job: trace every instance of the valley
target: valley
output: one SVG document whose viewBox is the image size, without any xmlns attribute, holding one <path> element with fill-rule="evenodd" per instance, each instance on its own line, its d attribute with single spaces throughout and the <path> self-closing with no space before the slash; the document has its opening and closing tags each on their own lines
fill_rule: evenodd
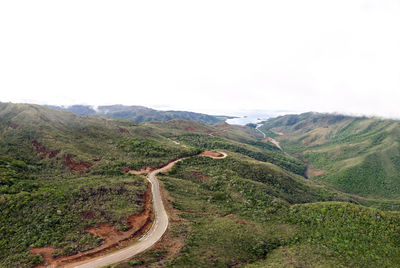
<svg viewBox="0 0 400 268">
<path fill-rule="evenodd" d="M 400 192 L 398 188 L 398 121 L 311 113 L 270 118 L 257 128 L 233 125 L 220 122 L 211 125 L 185 120 L 137 123 L 118 118 L 99 116 L 82 116 L 37 105 L 0 103 L 0 262 L 0 267 L 119 267 L 378 267 L 396 267 L 400 262 Z"/>
</svg>

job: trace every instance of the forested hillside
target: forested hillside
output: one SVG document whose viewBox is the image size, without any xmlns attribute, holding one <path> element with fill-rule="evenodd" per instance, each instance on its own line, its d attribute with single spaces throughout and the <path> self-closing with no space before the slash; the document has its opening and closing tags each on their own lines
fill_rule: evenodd
<svg viewBox="0 0 400 268">
<path fill-rule="evenodd" d="M 162 111 L 140 106 L 108 105 L 110 106 L 98 106 L 95 110 L 92 106 L 84 105 L 73 105 L 68 107 L 58 106 L 48 106 L 51 108 L 62 110 L 67 110 L 79 115 L 97 115 L 128 120 L 138 123 L 151 121 L 155 121 L 184 120 L 190 120 L 200 122 L 206 124 L 214 124 L 224 120 L 229 117 L 220 116 L 221 117 L 204 114 L 185 111 Z"/>
<path fill-rule="evenodd" d="M 400 264 L 399 214 L 389 210 L 397 207 L 396 193 L 393 189 L 393 200 L 362 199 L 351 191 L 346 192 L 330 180 L 336 164 L 329 166 L 327 159 L 343 160 L 339 158 L 321 158 L 319 150 L 326 150 L 329 156 L 338 145 L 347 157 L 355 155 L 382 155 L 397 144 L 388 145 L 394 138 L 397 122 L 368 119 L 336 118 L 334 122 L 325 115 L 301 115 L 305 118 L 315 116 L 296 129 L 303 119 L 291 125 L 285 119 L 279 118 L 264 124 L 264 131 L 276 135 L 287 153 L 263 139 L 262 134 L 251 128 L 220 123 L 213 126 L 186 120 L 174 120 L 166 122 L 149 122 L 138 124 L 129 121 L 98 116 L 80 116 L 67 111 L 60 111 L 36 105 L 0 103 L 0 267 L 33 267 L 39 264 L 56 263 L 94 252 L 100 254 L 117 249 L 135 241 L 151 227 L 153 217 L 149 186 L 145 179 L 145 174 L 174 160 L 184 158 L 167 173 L 158 176 L 162 184 L 162 191 L 170 222 L 167 232 L 151 250 L 114 267 L 132 267 L 136 265 L 182 267 L 241 267 L 315 267 L 394 267 Z M 306 160 L 317 168 L 325 168 L 327 173 L 308 180 L 304 177 L 307 165 L 300 160 Z M 307 144 L 301 136 L 315 134 L 313 128 L 328 129 L 331 135 L 320 136 Z M 214 159 L 198 155 L 205 150 L 224 152 L 228 157 L 221 159 Z M 366 207 L 359 204 L 382 207 L 386 211 Z"/>
<path fill-rule="evenodd" d="M 313 179 L 323 182 L 345 192 L 356 194 L 366 197 L 385 199 L 400 199 L 400 122 L 395 120 L 337 115 L 312 113 L 297 115 L 290 115 L 268 120 L 261 129 L 268 131 L 279 141 L 285 150 L 308 162 L 312 169 L 323 170 L 322 174 L 314 177 Z"/>
</svg>

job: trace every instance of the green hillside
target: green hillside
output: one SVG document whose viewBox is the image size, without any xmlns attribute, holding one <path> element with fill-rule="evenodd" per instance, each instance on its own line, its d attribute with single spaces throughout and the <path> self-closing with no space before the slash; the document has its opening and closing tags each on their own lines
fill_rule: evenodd
<svg viewBox="0 0 400 268">
<path fill-rule="evenodd" d="M 130 267 L 140 263 L 150 267 L 312 267 L 397 267 L 400 262 L 399 224 L 400 218 L 397 213 L 381 211 L 349 203 L 332 201 L 349 201 L 345 195 L 319 187 L 310 181 L 306 181 L 300 177 L 291 175 L 279 167 L 247 158 L 239 154 L 231 153 L 224 161 L 205 158 L 191 158 L 180 163 L 167 175 L 160 178 L 171 197 L 169 200 L 177 215 L 171 223 L 169 239 L 184 240 L 183 248 L 177 253 L 170 253 L 168 246 L 161 247 L 136 257 L 128 263 L 112 266 L 117 268 Z"/>
<path fill-rule="evenodd" d="M 67 111 L 57 111 L 37 105 L 0 103 L 0 182 L 1 230 L 0 265 L 7 266 L 13 265 L 28 266 L 41 261 L 38 255 L 29 255 L 28 248 L 51 246 L 59 249 L 56 254 L 67 255 L 86 250 L 102 243 L 98 238 L 83 231 L 86 227 L 102 222 L 109 222 L 121 229 L 127 229 L 126 217 L 141 210 L 143 196 L 146 186 L 145 180 L 123 173 L 124 167 L 138 170 L 144 166 L 158 167 L 175 159 L 196 154 L 212 146 L 194 143 L 198 135 L 213 140 L 226 147 L 239 148 L 249 155 L 259 159 L 261 155 L 281 162 L 284 157 L 267 148 L 253 146 L 224 138 L 226 131 L 195 122 L 183 121 L 172 121 L 165 123 L 149 123 L 138 125 L 131 122 L 98 117 L 79 116 Z M 250 142 L 256 142 L 256 138 L 250 130 L 232 127 L 231 136 Z M 86 219 L 81 216 L 87 214 L 95 214 L 94 218 Z"/>
<path fill-rule="evenodd" d="M 332 181 L 330 175 L 335 166 L 330 166 L 317 150 L 326 150 L 340 146 L 355 166 L 357 155 L 367 156 L 362 161 L 367 161 L 370 150 L 385 156 L 385 150 L 397 147 L 387 145 L 394 137 L 396 121 L 381 121 L 369 127 L 375 119 L 354 119 L 345 117 L 332 123 L 331 119 L 321 119 L 321 130 L 330 129 L 335 139 L 328 135 L 314 140 L 306 153 L 301 153 L 308 145 L 297 140 L 302 135 L 309 135 L 318 120 L 307 123 L 308 130 L 295 129 L 276 120 L 269 122 L 263 127 L 271 133 L 284 130 L 285 136 L 275 134 L 289 154 L 283 152 L 270 143 L 261 141 L 262 135 L 254 129 L 220 123 L 212 126 L 185 120 L 174 120 L 166 122 L 149 122 L 138 124 L 128 121 L 97 116 L 80 116 L 67 111 L 60 111 L 36 105 L 0 103 L 0 267 L 32 267 L 43 262 L 43 256 L 29 252 L 35 248 L 51 247 L 53 257 L 74 255 L 104 245 L 107 241 L 87 230 L 106 225 L 117 233 L 131 230 L 129 217 L 144 210 L 148 192 L 145 177 L 124 173 L 130 169 L 139 170 L 144 167 L 156 168 L 181 157 L 187 157 L 166 174 L 158 176 L 162 183 L 166 202 L 171 220 L 166 235 L 156 247 L 116 267 L 132 267 L 142 263 L 147 267 L 167 266 L 172 267 L 309 267 L 394 267 L 400 264 L 399 229 L 400 219 L 398 213 L 365 207 L 357 204 L 380 207 L 388 210 L 400 208 L 398 199 L 380 199 L 364 198 L 336 190 L 341 188 Z M 308 180 L 303 176 L 307 165 L 294 156 L 300 156 L 317 168 L 326 168 L 327 173 Z M 204 150 L 224 151 L 229 156 L 223 159 L 213 159 L 197 155 Z M 382 140 L 376 137 L 388 131 Z M 343 161 L 336 153 L 336 162 Z M 345 128 L 352 120 L 355 125 Z M 348 170 L 343 167 L 338 173 Z"/>
<path fill-rule="evenodd" d="M 168 139 L 153 132 L 149 129 L 130 122 L 97 117 L 81 117 L 69 112 L 53 110 L 36 105 L 19 105 L 1 103 L 0 108 L 0 203 L 1 212 L 0 219 L 1 224 L 0 245 L 0 267 L 30 266 L 41 261 L 41 256 L 28 253 L 29 248 L 51 246 L 59 249 L 55 254 L 68 255 L 89 249 L 103 242 L 98 238 L 83 231 L 86 227 L 107 221 L 122 230 L 127 228 L 127 217 L 142 210 L 142 200 L 146 186 L 145 179 L 125 174 L 123 168 L 139 169 L 143 166 L 157 167 L 174 159 L 199 153 L 197 149 L 178 146 Z M 87 214 L 94 216 L 87 218 L 81 216 Z"/>
<path fill-rule="evenodd" d="M 277 133 L 282 131 L 285 135 L 275 135 L 276 139 L 280 141 L 285 150 L 303 159 L 311 164 L 312 168 L 326 171 L 326 173 L 312 178 L 326 183 L 342 191 L 368 197 L 377 198 L 396 199 L 400 198 L 400 125 L 400 121 L 373 118 L 311 113 L 285 116 L 268 120 L 261 129 Z"/>
</svg>

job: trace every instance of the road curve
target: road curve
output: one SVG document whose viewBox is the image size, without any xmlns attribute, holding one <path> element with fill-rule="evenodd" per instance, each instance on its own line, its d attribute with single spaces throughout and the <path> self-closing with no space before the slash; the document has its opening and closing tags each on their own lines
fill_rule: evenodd
<svg viewBox="0 0 400 268">
<path fill-rule="evenodd" d="M 148 174 L 147 179 L 151 184 L 153 204 L 153 210 L 155 215 L 152 227 L 144 236 L 140 238 L 138 242 L 132 245 L 109 254 L 66 266 L 66 267 L 85 268 L 97 268 L 121 262 L 127 260 L 140 253 L 152 247 L 155 243 L 159 241 L 167 229 L 169 221 L 162 199 L 159 184 L 159 182 L 156 177 L 157 173 L 166 172 L 172 168 L 176 163 L 187 158 L 181 158 L 170 163 L 162 168 L 152 171 Z M 226 158 L 227 154 L 222 152 L 218 152 L 223 155 L 220 157 L 210 157 L 216 159 Z"/>
<path fill-rule="evenodd" d="M 168 217 L 163 204 L 160 191 L 159 183 L 156 177 L 157 173 L 168 171 L 174 165 L 183 159 L 180 159 L 170 163 L 164 167 L 156 170 L 149 173 L 147 179 L 151 184 L 153 204 L 153 210 L 155 215 L 152 227 L 144 236 L 140 238 L 138 242 L 132 245 L 112 253 L 85 261 L 79 263 L 75 263 L 72 267 L 83 268 L 95 268 L 117 263 L 128 259 L 144 251 L 154 245 L 162 236 L 165 232 L 168 226 Z"/>
</svg>

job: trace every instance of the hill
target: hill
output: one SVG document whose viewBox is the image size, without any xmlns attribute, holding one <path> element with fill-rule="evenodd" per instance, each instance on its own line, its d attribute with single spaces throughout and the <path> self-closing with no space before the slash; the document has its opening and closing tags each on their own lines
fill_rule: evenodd
<svg viewBox="0 0 400 268">
<path fill-rule="evenodd" d="M 129 121 L 118 120 L 101 117 L 79 116 L 67 111 L 58 111 L 37 105 L 0 103 L 0 179 L 1 233 L 1 266 L 28 266 L 41 261 L 38 255 L 30 255 L 27 249 L 51 246 L 55 249 L 53 256 L 75 254 L 103 244 L 105 240 L 84 231 L 105 221 L 122 230 L 130 229 L 128 218 L 142 210 L 146 187 L 145 179 L 126 174 L 123 170 L 139 170 L 144 167 L 156 168 L 178 158 L 197 154 L 206 148 L 216 148 L 216 144 L 238 150 L 256 158 L 269 159 L 295 167 L 297 162 L 267 147 L 260 147 L 223 138 L 225 131 L 195 122 L 187 121 L 170 121 L 165 123 L 151 122 L 138 125 Z M 251 130 L 233 127 L 236 133 L 234 137 L 250 142 L 257 142 Z M 212 140 L 210 144 L 195 144 L 199 136 L 205 141 Z"/>
<path fill-rule="evenodd" d="M 96 115 L 128 120 L 138 123 L 152 121 L 158 121 L 163 122 L 171 120 L 191 120 L 211 125 L 223 121 L 230 117 L 220 116 L 214 116 L 205 114 L 183 111 L 161 111 L 141 106 L 128 106 L 120 105 L 98 106 L 95 110 L 92 106 L 84 105 L 73 105 L 68 107 L 58 106 L 48 106 L 48 107 L 59 110 L 67 110 L 79 115 Z"/>
<path fill-rule="evenodd" d="M 197 149 L 178 146 L 168 139 L 128 121 L 121 121 L 99 117 L 82 117 L 66 111 L 57 111 L 36 105 L 0 103 L 0 205 L 1 212 L 0 267 L 29 267 L 42 261 L 40 255 L 31 255 L 28 249 L 50 246 L 54 249 L 53 256 L 75 254 L 103 244 L 106 240 L 87 231 L 90 226 L 95 226 L 100 223 L 108 223 L 121 231 L 130 229 L 129 217 L 142 211 L 144 206 L 143 199 L 147 192 L 145 179 L 125 174 L 124 169 L 140 170 L 144 166 L 157 167 L 179 157 L 197 154 Z"/>
<path fill-rule="evenodd" d="M 299 115 L 288 115 L 268 120 L 260 129 L 267 131 L 277 139 L 285 150 L 296 155 L 309 163 L 312 169 L 318 169 L 320 174 L 312 179 L 323 182 L 342 191 L 372 198 L 398 199 L 400 195 L 400 134 L 400 122 L 395 120 L 326 114 L 312 113 L 306 113 Z"/>
<path fill-rule="evenodd" d="M 162 191 L 170 222 L 167 233 L 153 249 L 113 267 L 131 267 L 136 265 L 180 267 L 213 267 L 242 266 L 267 267 L 310 266 L 315 265 L 337 267 L 394 267 L 400 263 L 399 227 L 400 219 L 398 213 L 360 206 L 357 197 L 334 190 L 321 181 L 307 180 L 303 177 L 306 165 L 296 158 L 285 153 L 272 144 L 262 141 L 262 134 L 251 128 L 232 126 L 222 123 L 212 126 L 193 121 L 179 120 L 138 124 L 128 121 L 97 116 L 80 116 L 67 111 L 59 111 L 36 105 L 0 103 L 0 236 L 0 267 L 33 267 L 47 260 L 78 256 L 103 248 L 110 250 L 120 247 L 120 239 L 137 240 L 152 221 L 148 186 L 142 174 L 179 158 L 186 157 L 166 174 L 158 176 L 163 186 Z M 224 151 L 229 156 L 219 160 L 197 155 L 204 150 Z"/>
<path fill-rule="evenodd" d="M 152 267 L 162 266 L 175 267 L 311 267 L 396 267 L 399 263 L 400 244 L 398 238 L 400 218 L 397 213 L 377 210 L 349 203 L 332 201 L 353 201 L 338 193 L 317 185 L 271 164 L 249 159 L 240 154 L 230 152 L 228 157 L 222 160 L 216 160 L 205 158 L 191 158 L 179 163 L 169 174 L 160 178 L 167 190 L 171 207 L 169 211 L 172 219 L 169 233 L 163 242 L 153 250 L 136 257 L 128 263 L 115 266 L 119 268 L 142 264 Z"/>
</svg>

